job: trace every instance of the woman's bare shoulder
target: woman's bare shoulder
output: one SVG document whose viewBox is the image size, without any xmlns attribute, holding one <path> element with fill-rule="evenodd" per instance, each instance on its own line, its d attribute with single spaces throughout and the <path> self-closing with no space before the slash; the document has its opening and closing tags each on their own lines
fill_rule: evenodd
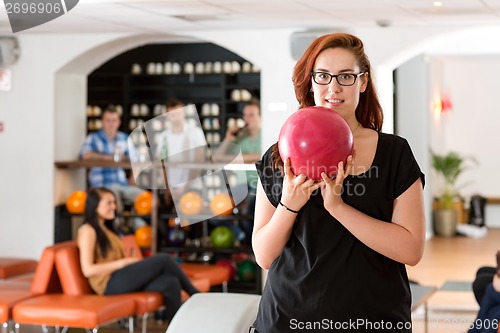
<svg viewBox="0 0 500 333">
<path fill-rule="evenodd" d="M 96 233 L 94 228 L 90 225 L 87 223 L 85 223 L 79 227 L 78 230 L 78 235 L 79 237 L 84 236 L 94 236 L 95 238 Z"/>
</svg>

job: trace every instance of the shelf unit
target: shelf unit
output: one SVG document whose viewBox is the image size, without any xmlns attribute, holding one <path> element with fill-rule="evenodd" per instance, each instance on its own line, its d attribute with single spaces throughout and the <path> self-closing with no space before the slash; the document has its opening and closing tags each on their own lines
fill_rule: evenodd
<svg viewBox="0 0 500 333">
<path fill-rule="evenodd" d="M 161 106 L 170 98 L 176 98 L 187 104 L 194 104 L 208 143 L 217 145 L 224 137 L 229 119 L 241 119 L 244 103 L 253 98 L 260 98 L 260 72 L 250 63 L 232 52 L 210 43 L 194 43 L 192 44 L 163 44 L 147 45 L 127 52 L 111 60 L 94 71 L 88 78 L 88 122 L 87 131 L 91 132 L 97 129 L 95 123 L 99 121 L 99 113 L 94 111 L 103 109 L 109 105 L 119 106 L 123 109 L 121 130 L 128 133 L 139 125 L 161 114 Z M 187 72 L 186 64 L 217 64 L 232 64 L 236 68 L 230 69 L 223 65 L 217 74 L 212 70 L 208 73 L 196 73 L 195 70 Z M 178 63 L 179 73 L 167 74 L 163 71 L 158 74 L 149 74 L 144 70 L 152 64 L 160 65 L 168 63 Z M 138 66 L 142 69 L 141 73 L 133 73 L 131 69 Z"/>
</svg>

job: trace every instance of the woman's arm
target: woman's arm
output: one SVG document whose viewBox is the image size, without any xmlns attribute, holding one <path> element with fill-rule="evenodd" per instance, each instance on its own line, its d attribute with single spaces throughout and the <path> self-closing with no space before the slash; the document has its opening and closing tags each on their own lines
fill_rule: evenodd
<svg viewBox="0 0 500 333">
<path fill-rule="evenodd" d="M 254 163 L 260 160 L 261 156 L 261 154 L 260 152 L 257 152 L 253 153 L 249 153 L 243 154 L 243 157 L 244 163 Z"/>
<path fill-rule="evenodd" d="M 261 183 L 259 180 L 257 191 L 253 233 L 252 238 L 252 244 L 257 263 L 264 269 L 268 269 L 276 258 L 280 256 L 290 236 L 297 214 L 280 205 L 276 209 L 269 201 Z M 316 183 L 311 179 L 307 179 L 305 175 L 296 176 L 291 172 L 288 159 L 284 164 L 285 174 L 283 182 L 283 189 L 281 201 L 288 208 L 298 211 L 309 199 L 312 192 L 321 186 L 322 182 Z"/>
<path fill-rule="evenodd" d="M 80 254 L 80 263 L 82 272 L 85 277 L 89 278 L 89 277 L 113 273 L 113 272 L 139 260 L 134 257 L 130 257 L 124 258 L 110 262 L 95 264 L 94 249 L 96 245 L 96 234 L 94 229 L 89 225 L 85 224 L 78 229 L 77 242 Z"/>
<path fill-rule="evenodd" d="M 340 196 L 340 189 L 346 173 L 339 163 L 339 174 L 336 179 L 330 179 L 324 175 L 325 186 L 322 190 L 326 209 L 359 240 L 372 249 L 396 261 L 413 266 L 419 262 L 423 254 L 425 235 L 425 219 L 422 183 L 419 177 L 411 186 L 394 201 L 392 224 L 371 217 L 344 203 Z"/>
</svg>

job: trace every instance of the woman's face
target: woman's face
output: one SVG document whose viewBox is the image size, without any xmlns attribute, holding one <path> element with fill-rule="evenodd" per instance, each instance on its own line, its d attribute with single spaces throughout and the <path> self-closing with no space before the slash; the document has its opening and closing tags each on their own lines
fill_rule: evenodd
<svg viewBox="0 0 500 333">
<path fill-rule="evenodd" d="M 339 84 L 334 77 L 329 84 L 321 85 L 312 80 L 312 86 L 315 105 L 329 108 L 336 111 L 347 121 L 355 117 L 355 111 L 359 101 L 360 93 L 365 91 L 367 83 L 367 73 L 356 78 L 355 83 L 350 86 L 344 86 Z M 322 51 L 316 59 L 313 69 L 314 72 L 320 72 L 334 75 L 343 74 L 359 74 L 361 71 L 353 54 L 348 49 L 338 48 L 329 48 Z M 328 78 L 328 76 L 322 75 L 322 77 Z"/>
<path fill-rule="evenodd" d="M 101 200 L 99 202 L 97 209 L 97 215 L 102 219 L 107 220 L 111 220 L 115 218 L 116 202 L 114 195 L 110 193 L 104 193 L 102 196 Z"/>
</svg>

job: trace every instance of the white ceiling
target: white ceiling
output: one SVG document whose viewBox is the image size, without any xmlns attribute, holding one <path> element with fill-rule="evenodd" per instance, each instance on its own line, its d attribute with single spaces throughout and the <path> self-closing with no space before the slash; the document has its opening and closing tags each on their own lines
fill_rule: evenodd
<svg viewBox="0 0 500 333">
<path fill-rule="evenodd" d="M 76 7 L 64 15 L 50 22 L 20 33 L 44 32 L 57 33 L 95 33 L 114 32 L 171 33 L 188 30 L 290 28 L 337 28 L 357 26 L 366 27 L 381 25 L 421 27 L 426 26 L 445 26 L 500 25 L 500 0 L 442 0 L 442 6 L 435 7 L 432 0 L 80 0 Z M 0 0 L 0 34 L 12 34 L 6 12 L 4 2 Z"/>
</svg>

